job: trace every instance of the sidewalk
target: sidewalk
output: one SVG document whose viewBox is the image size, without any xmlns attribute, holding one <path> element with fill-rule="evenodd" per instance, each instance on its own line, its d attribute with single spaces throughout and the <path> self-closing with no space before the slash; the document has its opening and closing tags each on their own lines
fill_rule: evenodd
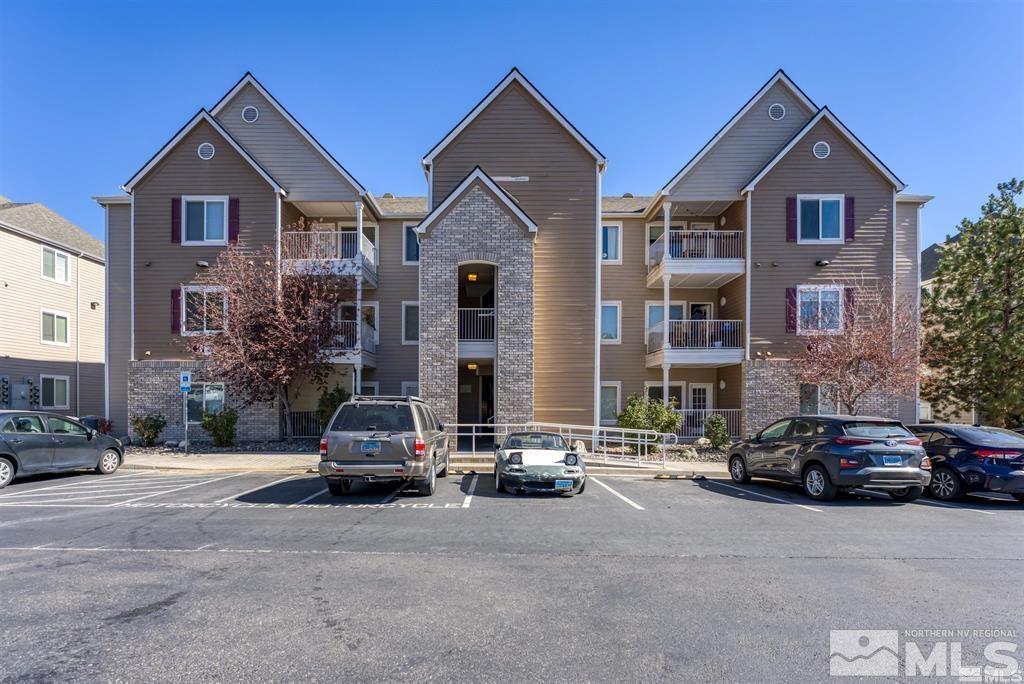
<svg viewBox="0 0 1024 684">
<path fill-rule="evenodd" d="M 208 472 L 242 471 L 291 474 L 317 472 L 318 453 L 215 453 L 205 454 L 157 453 L 140 453 L 129 450 L 121 467 L 126 470 L 192 470 Z M 619 475 L 637 477 L 653 477 L 659 474 L 664 474 L 674 477 L 724 477 L 729 475 L 725 463 L 685 462 L 669 462 L 664 469 L 656 465 L 640 467 L 628 465 L 603 465 L 598 463 L 588 467 L 588 473 L 595 475 Z M 483 473 L 490 472 L 492 463 L 470 458 L 462 459 L 453 454 L 451 470 L 456 474 L 472 471 Z"/>
</svg>

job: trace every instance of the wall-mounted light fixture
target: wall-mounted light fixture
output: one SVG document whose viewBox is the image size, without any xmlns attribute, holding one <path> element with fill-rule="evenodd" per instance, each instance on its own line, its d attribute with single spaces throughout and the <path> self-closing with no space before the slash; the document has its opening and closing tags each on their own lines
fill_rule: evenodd
<svg viewBox="0 0 1024 684">
<path fill-rule="evenodd" d="M 821 259 L 816 262 L 817 267 L 825 267 L 831 264 L 829 260 Z"/>
<path fill-rule="evenodd" d="M 720 217 L 720 226 L 723 227 L 726 225 L 726 218 L 724 215 Z"/>
<path fill-rule="evenodd" d="M 210 264 L 206 261 L 201 260 L 196 262 L 196 266 L 200 268 L 208 268 Z"/>
<path fill-rule="evenodd" d="M 96 301 L 92 301 L 91 303 L 90 301 L 90 307 L 93 311 L 99 307 L 100 303 Z"/>
<path fill-rule="evenodd" d="M 727 385 L 726 384 L 725 380 L 720 380 L 719 383 L 719 389 L 721 390 L 725 390 Z"/>
<path fill-rule="evenodd" d="M 727 303 L 727 299 L 724 296 L 720 298 L 719 302 L 720 306 L 724 307 Z"/>
<path fill-rule="evenodd" d="M 470 370 L 474 371 L 478 369 L 478 364 L 474 362 L 471 362 L 467 364 L 467 369 Z"/>
</svg>

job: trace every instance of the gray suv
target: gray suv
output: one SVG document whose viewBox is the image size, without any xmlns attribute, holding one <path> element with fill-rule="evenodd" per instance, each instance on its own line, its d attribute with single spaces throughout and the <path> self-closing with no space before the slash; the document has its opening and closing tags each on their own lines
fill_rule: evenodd
<svg viewBox="0 0 1024 684">
<path fill-rule="evenodd" d="M 420 494 L 429 496 L 435 492 L 436 478 L 447 476 L 449 463 L 448 435 L 429 405 L 416 397 L 394 396 L 363 396 L 357 395 L 336 410 L 320 443 L 319 474 L 324 477 L 331 495 L 349 494 L 353 482 L 411 481 Z"/>
</svg>

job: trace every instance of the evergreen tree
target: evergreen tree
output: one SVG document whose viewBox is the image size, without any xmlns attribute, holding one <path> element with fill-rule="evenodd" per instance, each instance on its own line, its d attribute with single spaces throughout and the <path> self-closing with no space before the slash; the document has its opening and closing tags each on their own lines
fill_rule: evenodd
<svg viewBox="0 0 1024 684">
<path fill-rule="evenodd" d="M 924 359 L 928 369 L 922 388 L 922 395 L 940 409 L 969 410 L 976 408 L 986 422 L 1005 427 L 1017 427 L 1024 419 L 1024 247 L 1024 210 L 1019 203 L 1024 187 L 1024 182 L 1013 179 L 997 186 L 997 194 L 990 195 L 977 221 L 961 221 L 958 239 L 950 241 L 942 248 L 933 286 L 924 296 Z"/>
</svg>

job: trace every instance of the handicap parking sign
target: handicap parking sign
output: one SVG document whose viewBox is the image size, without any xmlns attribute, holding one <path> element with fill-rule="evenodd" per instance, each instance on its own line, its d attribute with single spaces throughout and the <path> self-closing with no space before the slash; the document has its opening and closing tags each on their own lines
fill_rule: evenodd
<svg viewBox="0 0 1024 684">
<path fill-rule="evenodd" d="M 182 371 L 180 374 L 180 391 L 184 393 L 191 390 L 191 371 Z"/>
</svg>

